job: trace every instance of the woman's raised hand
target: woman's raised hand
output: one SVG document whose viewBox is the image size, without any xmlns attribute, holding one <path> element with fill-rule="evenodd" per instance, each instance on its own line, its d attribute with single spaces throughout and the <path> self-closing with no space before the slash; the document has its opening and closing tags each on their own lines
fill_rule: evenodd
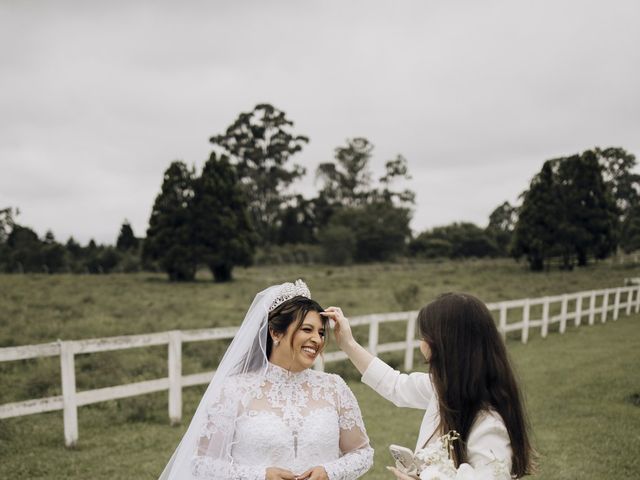
<svg viewBox="0 0 640 480">
<path fill-rule="evenodd" d="M 340 308 L 331 306 L 320 314 L 335 322 L 334 331 L 334 335 L 339 348 L 346 353 L 351 361 L 360 373 L 364 373 L 368 366 L 374 358 L 371 354 L 355 341 L 351 329 L 348 319 L 344 315 Z"/>
<path fill-rule="evenodd" d="M 348 319 L 344 315 L 341 308 L 332 306 L 325 309 L 325 311 L 320 313 L 334 323 L 334 335 L 339 348 L 342 350 L 353 340 L 353 336 L 351 330 Z"/>
</svg>

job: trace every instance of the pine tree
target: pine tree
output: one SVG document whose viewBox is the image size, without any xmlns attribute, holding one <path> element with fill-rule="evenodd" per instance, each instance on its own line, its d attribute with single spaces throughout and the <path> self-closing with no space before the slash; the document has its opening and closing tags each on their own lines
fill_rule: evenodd
<svg viewBox="0 0 640 480">
<path fill-rule="evenodd" d="M 135 236 L 131 226 L 128 220 L 125 220 L 122 225 L 118 236 L 116 244 L 116 248 L 121 251 L 135 250 L 138 246 L 138 240 Z"/>
<path fill-rule="evenodd" d="M 153 206 L 143 250 L 143 259 L 157 260 L 172 281 L 189 281 L 194 279 L 197 265 L 195 253 L 192 214 L 194 172 L 181 161 L 174 161 L 165 172 L 161 191 L 156 198 Z"/>
<path fill-rule="evenodd" d="M 195 180 L 192 216 L 195 235 L 195 242 L 198 261 L 206 264 L 212 273 L 215 281 L 222 282 L 231 280 L 234 266 L 238 265 L 247 266 L 251 264 L 255 245 L 257 239 L 249 218 L 247 201 L 243 190 L 240 185 L 234 168 L 225 155 L 219 158 L 213 152 L 204 166 L 201 176 Z"/>
<path fill-rule="evenodd" d="M 536 175 L 532 181 L 529 189 L 522 194 L 523 202 L 518 213 L 518 220 L 514 233 L 514 244 L 513 255 L 518 258 L 524 255 L 527 259 L 531 270 L 536 271 L 543 270 L 545 262 L 552 254 L 556 241 L 556 235 L 558 231 L 557 217 L 560 207 L 551 160 L 544 163 L 541 172 Z"/>
</svg>

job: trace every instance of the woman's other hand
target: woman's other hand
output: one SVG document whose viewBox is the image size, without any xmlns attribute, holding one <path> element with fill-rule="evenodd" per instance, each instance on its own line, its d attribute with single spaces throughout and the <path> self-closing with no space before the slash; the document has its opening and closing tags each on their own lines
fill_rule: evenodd
<svg viewBox="0 0 640 480">
<path fill-rule="evenodd" d="M 298 478 L 297 476 L 288 470 L 283 469 L 275 467 L 270 467 L 266 469 L 265 480 L 297 480 Z"/>
<path fill-rule="evenodd" d="M 299 480 L 328 480 L 328 476 L 326 470 L 321 466 L 317 466 L 308 470 L 302 474 L 295 477 Z"/>
</svg>

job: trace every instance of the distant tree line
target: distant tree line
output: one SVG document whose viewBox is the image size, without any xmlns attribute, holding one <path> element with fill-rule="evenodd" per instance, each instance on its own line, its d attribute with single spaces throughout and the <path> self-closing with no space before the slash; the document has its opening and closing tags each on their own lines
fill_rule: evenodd
<svg viewBox="0 0 640 480">
<path fill-rule="evenodd" d="M 115 246 L 88 244 L 82 247 L 72 238 L 60 245 L 49 231 L 42 240 L 30 229 L 15 222 L 15 211 L 9 208 L 0 211 L 0 270 L 7 272 L 66 272 L 89 273 L 131 272 L 143 269 L 164 271 L 172 281 L 192 281 L 199 267 L 207 267 L 216 281 L 231 281 L 234 267 L 260 263 L 321 262 L 341 265 L 357 262 L 386 261 L 399 257 L 428 258 L 506 257 L 525 258 L 532 271 L 548 268 L 554 262 L 567 269 L 588 264 L 588 260 L 605 258 L 618 248 L 628 251 L 640 248 L 640 178 L 632 172 L 636 158 L 621 148 L 593 149 L 576 155 L 548 160 L 520 197 L 520 205 L 500 204 L 490 215 L 487 227 L 462 222 L 428 229 L 413 236 L 409 226 L 415 204 L 415 192 L 397 187 L 398 181 L 411 179 L 406 159 L 400 154 L 386 162 L 383 175 L 375 180 L 371 168 L 374 146 L 367 138 L 356 137 L 335 148 L 334 158 L 319 165 L 314 176 L 320 188 L 311 199 L 292 190 L 292 184 L 308 172 L 293 161 L 310 139 L 297 133 L 285 113 L 268 104 L 259 104 L 250 112 L 243 112 L 223 133 L 210 137 L 213 150 L 200 171 L 176 159 L 164 173 L 161 187 L 153 205 L 145 238 L 136 238 L 128 221 L 123 222 Z"/>
<path fill-rule="evenodd" d="M 14 222 L 17 211 L 11 208 L 0 209 L 0 271 L 7 273 L 86 273 L 95 274 L 117 272 L 135 272 L 145 267 L 140 261 L 140 240 L 135 237 L 129 223 L 125 221 L 122 227 L 115 246 L 98 245 L 91 239 L 86 246 L 81 246 L 72 236 L 63 244 L 57 242 L 52 232 L 48 230 L 42 239 L 31 229 Z M 153 268 L 152 264 L 145 268 Z"/>
</svg>

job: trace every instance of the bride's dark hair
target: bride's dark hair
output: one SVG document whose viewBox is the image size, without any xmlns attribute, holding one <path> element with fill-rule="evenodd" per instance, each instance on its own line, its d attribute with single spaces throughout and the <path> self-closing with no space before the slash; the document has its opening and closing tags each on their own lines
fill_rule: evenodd
<svg viewBox="0 0 640 480">
<path fill-rule="evenodd" d="M 444 433 L 454 430 L 460 434 L 462 441 L 454 442 L 454 459 L 457 465 L 467 461 L 466 443 L 472 426 L 480 411 L 492 409 L 501 416 L 509 435 L 512 449 L 512 474 L 518 477 L 533 473 L 533 453 L 528 434 L 528 423 L 520 392 L 505 346 L 492 317 L 484 303 L 471 295 L 459 293 L 445 293 L 419 311 L 418 320 L 421 335 L 431 349 L 430 368 L 431 377 L 438 396 L 440 413 L 439 430 Z"/>
<path fill-rule="evenodd" d="M 287 330 L 290 324 L 297 321 L 296 331 L 301 327 L 305 317 L 309 312 L 314 311 L 319 313 L 325 310 L 314 300 L 302 296 L 298 296 L 284 302 L 269 313 L 268 321 L 269 329 L 274 332 L 284 334 Z M 266 356 L 269 358 L 273 347 L 273 342 L 271 335 L 267 334 Z M 325 336 L 328 331 L 326 327 L 327 321 L 326 317 L 321 317 L 323 325 L 325 328 Z M 290 341 L 293 342 L 293 336 Z"/>
</svg>

